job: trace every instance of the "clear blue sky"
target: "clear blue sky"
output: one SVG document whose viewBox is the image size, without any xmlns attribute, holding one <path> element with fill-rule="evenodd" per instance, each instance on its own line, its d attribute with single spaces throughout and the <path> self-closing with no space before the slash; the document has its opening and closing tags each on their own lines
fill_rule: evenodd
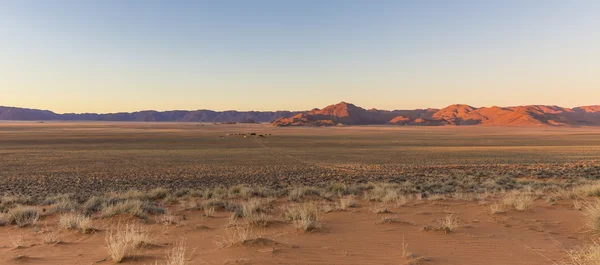
<svg viewBox="0 0 600 265">
<path fill-rule="evenodd" d="M 570 106 L 600 104 L 600 1 L 531 0 L 527 1 L 442 0 L 384 1 L 323 0 L 283 1 L 196 1 L 56 0 L 50 1 L 0 0 L 0 105 L 49 109 L 59 112 L 111 112 L 150 109 L 165 110 L 172 109 L 305 110 L 345 100 L 367 108 L 406 109 L 446 106 L 457 102 L 477 106 L 539 104 Z"/>
</svg>

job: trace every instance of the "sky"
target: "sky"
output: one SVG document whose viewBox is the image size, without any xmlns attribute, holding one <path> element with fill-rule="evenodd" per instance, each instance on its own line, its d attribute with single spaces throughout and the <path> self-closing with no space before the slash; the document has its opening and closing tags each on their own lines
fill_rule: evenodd
<svg viewBox="0 0 600 265">
<path fill-rule="evenodd" d="M 306 110 L 345 101 L 367 108 L 390 109 L 440 108 L 457 102 L 474 106 L 505 106 L 541 104 L 569 107 L 600 104 L 600 1 L 530 0 L 526 1 L 444 0 L 385 1 L 377 0 L 238 0 L 207 1 L 101 0 L 0 0 L 0 105 L 47 109 L 60 113 L 139 111 L 144 110 L 204 109 L 223 110 Z"/>
</svg>

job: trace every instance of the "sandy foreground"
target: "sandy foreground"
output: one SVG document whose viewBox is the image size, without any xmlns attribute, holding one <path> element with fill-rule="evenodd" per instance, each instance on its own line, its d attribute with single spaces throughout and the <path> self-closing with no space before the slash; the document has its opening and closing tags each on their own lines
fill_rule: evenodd
<svg viewBox="0 0 600 265">
<path fill-rule="evenodd" d="M 437 201 L 410 201 L 401 206 L 359 201 L 357 207 L 320 214 L 320 229 L 310 232 L 300 231 L 281 219 L 278 214 L 282 207 L 288 207 L 292 203 L 279 200 L 274 203 L 269 215 L 271 219 L 266 227 L 250 228 L 248 240 L 224 246 L 219 244 L 236 231 L 228 228 L 231 213 L 218 211 L 211 217 L 205 217 L 202 210 L 179 210 L 177 204 L 169 208 L 174 218 L 172 223 L 167 224 L 158 216 L 151 216 L 142 225 L 150 230 L 152 244 L 139 249 L 135 256 L 124 260 L 123 264 L 164 264 L 166 253 L 178 243 L 185 241 L 187 264 L 559 264 L 567 259 L 567 250 L 587 242 L 589 236 L 583 223 L 582 213 L 574 208 L 571 200 L 562 200 L 551 204 L 542 200 L 537 200 L 531 209 L 524 211 L 509 210 L 505 213 L 491 214 L 489 208 L 493 201 L 466 201 L 446 199 Z M 107 253 L 105 238 L 108 230 L 120 224 L 140 222 L 137 218 L 129 216 L 117 216 L 110 218 L 94 218 L 93 226 L 96 230 L 86 235 L 73 230 L 61 229 L 58 225 L 58 214 L 41 219 L 35 227 L 19 228 L 15 226 L 0 227 L 0 255 L 2 264 L 113 264 Z M 436 229 L 447 216 L 455 216 L 459 223 L 458 228 L 449 233 Z M 58 242 L 44 243 L 49 233 L 56 237 Z M 375 210 L 385 208 L 390 212 L 377 214 Z"/>
</svg>

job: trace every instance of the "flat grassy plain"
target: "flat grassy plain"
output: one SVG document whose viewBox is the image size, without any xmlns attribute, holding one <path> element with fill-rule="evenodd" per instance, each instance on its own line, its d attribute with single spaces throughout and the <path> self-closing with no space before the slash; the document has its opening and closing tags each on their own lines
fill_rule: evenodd
<svg viewBox="0 0 600 265">
<path fill-rule="evenodd" d="M 278 188 L 294 185 L 326 185 L 334 181 L 361 183 L 372 181 L 410 182 L 416 185 L 415 192 L 443 193 L 478 190 L 483 182 L 500 178 L 521 179 L 551 179 L 560 182 L 600 178 L 600 128 L 440 127 L 410 127 L 370 126 L 315 128 L 280 128 L 264 124 L 250 125 L 244 124 L 224 125 L 188 123 L 49 122 L 43 123 L 21 122 L 0 122 L 0 193 L 25 194 L 35 196 L 70 193 L 88 194 L 131 189 L 150 189 L 155 187 L 180 188 L 198 188 L 247 184 Z M 238 134 L 258 133 L 256 136 Z"/>
<path fill-rule="evenodd" d="M 399 127 L 373 126 L 319 128 L 280 128 L 264 124 L 224 125 L 187 123 L 75 123 L 53 122 L 39 123 L 14 122 L 0 124 L 0 264 L 154 264 L 179 265 L 202 264 L 455 264 L 599 265 L 600 201 L 600 128 Z"/>
</svg>

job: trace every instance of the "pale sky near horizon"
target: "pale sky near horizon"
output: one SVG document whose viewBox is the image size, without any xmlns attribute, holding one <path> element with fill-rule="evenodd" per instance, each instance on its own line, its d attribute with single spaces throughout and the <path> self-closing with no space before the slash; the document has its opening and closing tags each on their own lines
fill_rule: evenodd
<svg viewBox="0 0 600 265">
<path fill-rule="evenodd" d="M 600 1 L 533 0 L 529 1 L 433 0 L 412 1 L 326 0 L 282 1 L 278 0 L 170 1 L 115 0 L 91 1 L 0 0 L 0 106 L 13 106 L 53 110 L 57 112 L 110 112 L 143 110 L 202 109 L 227 110 L 305 110 L 345 101 L 367 108 L 390 109 L 440 108 L 457 102 L 477 106 L 542 104 L 569 107 L 600 104 Z"/>
</svg>

